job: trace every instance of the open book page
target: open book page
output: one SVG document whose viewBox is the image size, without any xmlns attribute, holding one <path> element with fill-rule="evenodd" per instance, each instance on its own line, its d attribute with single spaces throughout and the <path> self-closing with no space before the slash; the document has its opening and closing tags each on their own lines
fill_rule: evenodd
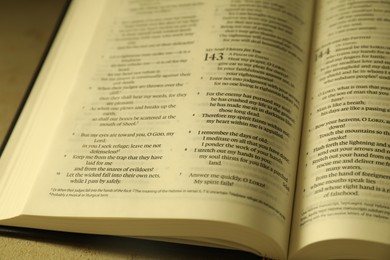
<svg viewBox="0 0 390 260">
<path fill-rule="evenodd" d="M 0 215 L 2 219 L 13 216 L 21 211 L 39 171 L 40 164 L 46 160 L 45 152 L 50 143 L 53 130 L 60 119 L 62 108 L 66 101 L 65 97 L 69 95 L 69 85 L 75 78 L 88 45 L 94 30 L 87 26 L 79 26 L 77 30 L 69 30 L 86 19 L 92 24 L 96 22 L 102 9 L 102 5 L 87 6 L 80 1 L 68 14 L 62 25 L 54 43 L 51 47 L 51 54 L 46 59 L 46 64 L 40 72 L 32 92 L 29 96 L 27 101 L 3 153 L 0 162 Z M 72 53 L 72 55 L 64 55 L 64 53 Z M 87 9 L 91 11 L 86 14 Z"/>
<path fill-rule="evenodd" d="M 37 141 L 30 146 L 38 148 L 44 140 L 51 143 L 44 156 L 35 153 L 38 162 L 45 160 L 36 170 L 40 172 L 24 212 L 29 215 L 109 218 L 159 219 L 196 219 L 235 224 L 251 231 L 245 237 L 225 230 L 219 238 L 240 242 L 258 250 L 265 245 L 257 235 L 261 234 L 278 244 L 269 250 L 273 256 L 282 257 L 286 256 L 299 142 L 312 18 L 312 4 L 295 1 L 114 1 L 105 1 L 104 10 L 76 81 L 66 83 L 72 93 L 63 97 L 53 95 L 47 98 L 66 99 L 66 105 L 58 104 L 56 119 L 61 118 L 59 124 L 53 126 L 53 137 Z M 207 233 L 203 228 L 165 228 L 165 235 L 161 225 L 154 229 L 136 228 L 125 229 L 111 225 L 112 232 L 126 232 L 130 235 L 216 236 L 217 232 Z M 86 232 L 100 232 L 101 225 Z M 73 56 L 70 49 L 64 56 Z M 77 232 L 79 227 L 67 228 Z"/>
<path fill-rule="evenodd" d="M 315 42 L 313 52 L 311 79 L 308 92 L 301 158 L 295 213 L 292 253 L 311 243 L 333 239 L 345 239 L 344 242 L 335 241 L 339 248 L 340 255 L 327 255 L 329 245 L 322 248 L 324 258 L 340 258 L 347 257 L 364 259 L 376 256 L 389 256 L 390 248 L 390 76 L 390 2 L 386 1 L 318 1 Z M 353 239 L 372 242 L 379 242 L 378 246 L 373 246 L 368 243 L 357 246 L 346 239 Z M 314 246 L 310 252 L 320 249 Z M 296 259 L 304 259 L 302 253 Z"/>
</svg>

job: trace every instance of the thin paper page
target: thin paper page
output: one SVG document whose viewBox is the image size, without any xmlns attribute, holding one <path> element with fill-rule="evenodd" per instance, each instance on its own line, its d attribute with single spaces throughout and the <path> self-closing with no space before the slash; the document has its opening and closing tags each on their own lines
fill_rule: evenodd
<svg viewBox="0 0 390 260">
<path fill-rule="evenodd" d="M 306 121 L 303 133 L 304 142 L 301 153 L 300 180 L 299 180 L 295 227 L 302 240 L 292 240 L 302 245 L 319 240 L 343 238 L 369 240 L 389 244 L 390 206 L 390 178 L 389 174 L 390 164 L 390 116 L 390 78 L 389 74 L 390 58 L 390 6 L 388 2 L 367 1 L 363 3 L 350 1 L 318 1 L 318 14 L 310 84 L 307 99 Z"/>
</svg>

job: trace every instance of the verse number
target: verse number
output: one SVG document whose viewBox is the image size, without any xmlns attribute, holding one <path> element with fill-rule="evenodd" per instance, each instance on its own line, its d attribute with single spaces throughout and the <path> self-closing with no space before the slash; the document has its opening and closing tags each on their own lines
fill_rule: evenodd
<svg viewBox="0 0 390 260">
<path fill-rule="evenodd" d="M 218 52 L 220 53 L 206 53 L 205 55 L 205 59 L 203 60 L 208 61 L 219 61 L 223 60 L 224 56 L 224 53 L 222 52 Z"/>
</svg>

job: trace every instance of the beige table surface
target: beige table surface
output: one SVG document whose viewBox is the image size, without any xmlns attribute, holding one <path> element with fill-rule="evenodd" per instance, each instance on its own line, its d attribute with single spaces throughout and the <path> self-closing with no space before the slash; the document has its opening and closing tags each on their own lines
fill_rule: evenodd
<svg viewBox="0 0 390 260">
<path fill-rule="evenodd" d="M 65 2 L 65 0 L 0 0 L 0 140 L 3 140 L 7 130 L 39 63 Z M 5 259 L 259 259 L 252 255 L 240 252 L 225 250 L 182 245 L 125 238 L 110 237 L 52 232 L 39 232 L 35 231 L 24 233 L 18 233 L 6 231 L 0 227 L 0 260 Z"/>
</svg>

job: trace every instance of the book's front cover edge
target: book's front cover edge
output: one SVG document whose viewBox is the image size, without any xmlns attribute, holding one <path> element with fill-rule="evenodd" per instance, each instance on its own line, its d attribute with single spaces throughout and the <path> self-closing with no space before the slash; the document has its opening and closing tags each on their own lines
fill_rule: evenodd
<svg viewBox="0 0 390 260">
<path fill-rule="evenodd" d="M 66 0 L 53 29 L 50 36 L 39 62 L 35 69 L 35 70 L 23 96 L 21 101 L 18 106 L 17 110 L 5 135 L 0 145 L 0 159 L 2 155 L 18 120 L 29 96 L 37 79 L 40 72 L 45 61 L 47 57 L 51 47 L 57 35 L 66 14 L 72 1 L 73 0 Z"/>
</svg>

